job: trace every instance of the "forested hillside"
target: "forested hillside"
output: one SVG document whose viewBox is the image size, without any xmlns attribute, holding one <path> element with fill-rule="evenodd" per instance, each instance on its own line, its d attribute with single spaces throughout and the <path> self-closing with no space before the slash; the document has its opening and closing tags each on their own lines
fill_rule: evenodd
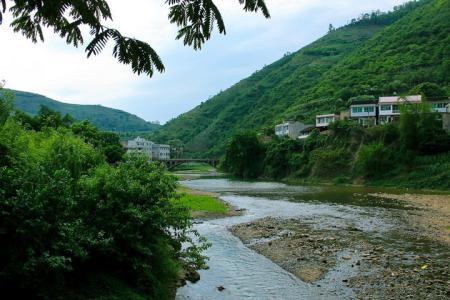
<svg viewBox="0 0 450 300">
<path fill-rule="evenodd" d="M 43 105 L 62 114 L 68 114 L 78 120 L 88 120 L 100 129 L 105 130 L 119 132 L 134 132 L 143 131 L 148 132 L 156 130 L 160 125 L 148 122 L 134 115 L 127 112 L 98 105 L 80 105 L 63 103 L 37 94 L 20 91 L 14 91 L 15 95 L 15 100 L 14 102 L 15 108 L 30 114 L 33 115 L 37 114 L 41 105 Z"/>
<path fill-rule="evenodd" d="M 348 99 L 360 95 L 372 95 L 376 96 L 407 92 L 421 82 L 434 82 L 450 90 L 450 0 L 424 0 L 411 2 L 395 8 L 392 12 L 365 14 L 341 28 L 331 31 L 325 36 L 295 53 L 289 54 L 238 83 L 192 110 L 169 122 L 154 134 L 155 139 L 161 141 L 179 139 L 185 143 L 186 155 L 202 155 L 217 156 L 223 154 L 224 146 L 231 135 L 238 130 L 247 129 L 261 130 L 268 128 L 285 118 L 289 118 L 311 122 L 316 113 L 333 112 L 346 108 Z"/>
</svg>

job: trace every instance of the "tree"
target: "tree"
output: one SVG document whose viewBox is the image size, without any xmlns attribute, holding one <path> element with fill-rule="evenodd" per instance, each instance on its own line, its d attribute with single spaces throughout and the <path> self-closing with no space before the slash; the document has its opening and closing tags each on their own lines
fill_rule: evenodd
<svg viewBox="0 0 450 300">
<path fill-rule="evenodd" d="M 425 82 L 416 86 L 410 90 L 410 93 L 415 94 L 419 94 L 427 98 L 441 98 L 446 97 L 446 93 L 442 87 L 434 83 L 426 82 Z"/>
<path fill-rule="evenodd" d="M 329 31 L 328 32 L 330 33 L 335 30 L 335 26 L 334 28 L 333 24 L 329 24 Z"/>
<path fill-rule="evenodd" d="M 0 88 L 0 126 L 4 124 L 8 118 L 12 110 L 13 104 L 14 95 L 13 93 L 8 91 L 4 93 L 2 86 Z"/>
<path fill-rule="evenodd" d="M 127 65 L 131 65 L 132 71 L 138 74 L 144 73 L 151 77 L 155 69 L 159 72 L 164 72 L 164 66 L 158 54 L 147 42 L 124 36 L 116 29 L 105 26 L 104 22 L 112 20 L 112 15 L 107 0 L 60 0 L 52 1 L 36 0 L 32 1 L 12 0 L 14 4 L 8 9 L 12 14 L 12 28 L 34 42 L 44 41 L 43 27 L 51 28 L 69 44 L 77 47 L 85 43 L 86 37 L 82 30 L 86 26 L 89 30 L 90 41 L 86 47 L 87 57 L 101 53 L 106 45 L 111 39 L 114 43 L 113 56 L 120 62 Z M 216 23 L 219 33 L 226 34 L 225 25 L 220 12 L 213 0 L 166 0 L 165 3 L 170 6 L 169 17 L 170 22 L 180 27 L 176 39 L 182 39 L 184 44 L 192 47 L 197 51 L 210 38 Z M 238 0 L 245 11 L 256 12 L 260 10 L 267 19 L 270 15 L 264 0 Z M 0 24 L 2 24 L 3 16 L 7 9 L 6 1 L 2 0 L 0 6 Z"/>
<path fill-rule="evenodd" d="M 262 161 L 264 160 L 265 152 L 264 146 L 259 141 L 255 132 L 246 131 L 238 133 L 233 136 L 227 148 L 223 164 L 225 170 L 235 175 L 246 179 L 251 178 L 257 178 L 262 172 Z"/>
</svg>

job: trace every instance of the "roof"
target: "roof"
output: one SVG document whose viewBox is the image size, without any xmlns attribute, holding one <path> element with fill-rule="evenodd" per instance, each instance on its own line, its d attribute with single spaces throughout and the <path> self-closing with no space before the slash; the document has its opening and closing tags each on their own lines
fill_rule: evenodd
<svg viewBox="0 0 450 300">
<path fill-rule="evenodd" d="M 365 105 L 369 104 L 376 105 L 378 101 L 378 100 L 374 99 L 376 100 L 355 100 L 351 102 L 351 106 L 356 105 Z"/>
<path fill-rule="evenodd" d="M 411 96 L 404 96 L 406 97 L 396 96 L 380 97 L 379 99 L 379 103 L 390 103 L 405 102 L 405 98 L 407 102 L 421 102 L 422 100 L 422 96 L 420 95 L 413 95 Z"/>
<path fill-rule="evenodd" d="M 431 98 L 427 100 L 430 102 L 449 102 L 450 100 L 450 98 L 444 97 L 440 97 L 442 98 Z"/>
<path fill-rule="evenodd" d="M 324 115 L 316 115 L 316 118 L 329 117 L 335 117 L 338 115 L 334 114 L 326 114 Z"/>
</svg>

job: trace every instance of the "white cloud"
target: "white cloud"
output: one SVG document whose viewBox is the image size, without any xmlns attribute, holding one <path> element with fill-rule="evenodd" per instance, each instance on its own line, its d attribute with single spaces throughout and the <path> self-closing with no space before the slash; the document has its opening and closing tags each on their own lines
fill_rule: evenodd
<svg viewBox="0 0 450 300">
<path fill-rule="evenodd" d="M 87 60 L 83 48 L 77 49 L 67 45 L 58 37 L 46 30 L 46 43 L 33 44 L 7 26 L 8 14 L 0 28 L 0 79 L 6 79 L 8 87 L 16 89 L 40 93 L 58 100 L 74 103 L 101 104 L 127 110 L 149 120 L 159 119 L 165 121 L 191 108 L 258 69 L 278 58 L 287 51 L 294 51 L 324 34 L 329 23 L 340 25 L 364 12 L 376 9 L 386 10 L 403 2 L 403 0 L 334 0 L 266 0 L 272 16 L 268 21 L 260 14 L 244 13 L 237 0 L 217 0 L 217 4 L 223 13 L 227 27 L 227 36 L 217 35 L 199 52 L 183 46 L 181 41 L 175 41 L 176 27 L 168 22 L 168 9 L 162 0 L 137 0 L 131 1 L 109 0 L 114 19 L 112 25 L 127 35 L 148 41 L 162 57 L 166 66 L 166 72 L 151 79 L 133 74 L 128 66 L 123 66 L 112 57 L 110 48 L 100 55 Z"/>
</svg>

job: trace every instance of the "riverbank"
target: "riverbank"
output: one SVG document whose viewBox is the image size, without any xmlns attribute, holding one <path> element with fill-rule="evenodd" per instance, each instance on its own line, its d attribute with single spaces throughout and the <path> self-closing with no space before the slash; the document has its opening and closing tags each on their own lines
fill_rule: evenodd
<svg viewBox="0 0 450 300">
<path fill-rule="evenodd" d="M 297 219 L 284 219 L 268 217 L 247 223 L 231 226 L 230 231 L 239 238 L 246 246 L 268 258 L 303 281 L 320 287 L 320 280 L 329 272 L 336 269 L 338 265 L 348 265 L 352 275 L 341 274 L 338 278 L 337 286 L 343 285 L 352 289 L 358 299 L 398 299 L 403 298 L 426 299 L 447 299 L 450 294 L 449 265 L 448 247 L 433 245 L 433 241 L 423 240 L 423 236 L 414 236 L 413 231 L 407 236 L 400 237 L 405 243 L 396 243 L 373 236 L 353 226 L 338 227 L 334 226 L 317 229 L 313 224 Z M 432 252 L 428 251 L 431 246 Z"/>
<path fill-rule="evenodd" d="M 178 200 L 181 204 L 189 208 L 193 219 L 209 219 L 226 217 L 235 216 L 242 214 L 243 210 L 236 208 L 232 206 L 228 203 L 220 199 L 217 193 L 201 191 L 188 188 L 184 186 L 178 186 L 178 192 L 180 196 Z"/>
<path fill-rule="evenodd" d="M 450 245 L 450 195 L 433 195 L 403 194 L 399 195 L 383 193 L 374 193 L 369 195 L 385 199 L 389 199 L 406 202 L 414 209 L 414 213 L 411 213 L 407 220 L 411 226 L 420 226 L 420 230 L 430 237 Z"/>
</svg>

